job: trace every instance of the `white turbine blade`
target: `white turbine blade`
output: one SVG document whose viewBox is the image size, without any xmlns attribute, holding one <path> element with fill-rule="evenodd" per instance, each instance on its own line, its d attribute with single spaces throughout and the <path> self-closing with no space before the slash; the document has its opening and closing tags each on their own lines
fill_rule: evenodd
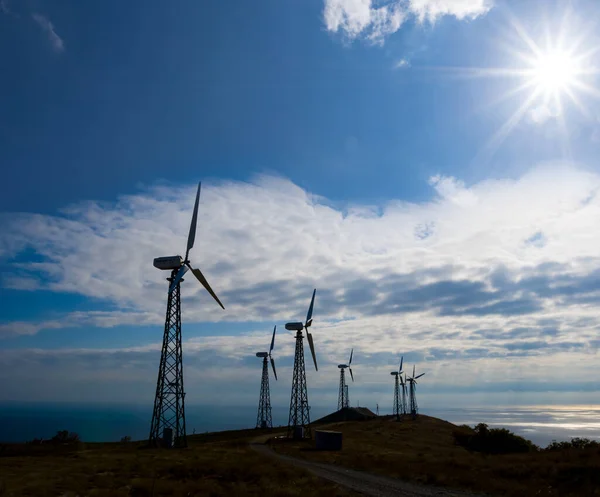
<svg viewBox="0 0 600 497">
<path fill-rule="evenodd" d="M 270 359 L 271 365 L 273 372 L 274 375 L 276 380 L 277 380 L 277 375 L 275 366 L 275 362 L 273 358 L 271 357 Z"/>
<path fill-rule="evenodd" d="M 351 365 L 353 354 L 353 349 L 352 347 L 350 358 L 348 365 L 349 366 Z"/>
<path fill-rule="evenodd" d="M 316 287 L 313 292 L 313 293 L 310 305 L 308 311 L 306 320 L 305 327 L 307 327 L 311 326 L 312 322 L 312 316 L 316 291 Z"/>
<path fill-rule="evenodd" d="M 413 365 L 413 373 L 412 377 L 414 378 L 415 374 L 415 365 Z"/>
<path fill-rule="evenodd" d="M 184 275 L 187 271 L 187 267 L 186 266 L 182 266 L 179 270 L 171 284 L 169 288 L 169 293 L 173 293 L 172 292 L 177 286 L 180 282 Z"/>
<path fill-rule="evenodd" d="M 206 279 L 203 275 L 199 269 L 191 268 L 193 267 L 189 266 L 193 273 L 199 281 L 211 295 L 222 308 L 225 309 L 223 305 L 219 299 L 210 286 Z"/>
<path fill-rule="evenodd" d="M 274 347 L 274 343 L 276 330 L 276 326 L 275 324 L 274 328 L 269 353 L 270 354 Z"/>
<path fill-rule="evenodd" d="M 353 383 L 354 381 L 352 370 L 350 367 L 349 370 Z"/>
<path fill-rule="evenodd" d="M 197 216 L 201 186 L 201 183 L 199 183 L 198 186 L 193 213 L 188 236 L 187 247 L 185 261 L 188 261 L 189 251 L 193 247 L 195 239 L 197 220 Z"/>
<path fill-rule="evenodd" d="M 316 371 L 318 371 L 317 361 L 316 358 L 313 341 L 312 336 L 313 335 L 307 332 L 307 337 L 312 356 L 315 366 Z"/>
</svg>

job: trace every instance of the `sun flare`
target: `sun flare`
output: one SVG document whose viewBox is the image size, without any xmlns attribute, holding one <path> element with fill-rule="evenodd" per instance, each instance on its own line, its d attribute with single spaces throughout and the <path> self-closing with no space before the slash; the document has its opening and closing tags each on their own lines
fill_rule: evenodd
<svg viewBox="0 0 600 497">
<path fill-rule="evenodd" d="M 572 10 L 567 9 L 557 22 L 547 24 L 534 35 L 529 33 L 516 17 L 510 17 L 505 39 L 500 40 L 499 47 L 504 49 L 506 65 L 501 67 L 459 68 L 467 77 L 511 80 L 505 91 L 485 103 L 485 107 L 512 102 L 517 106 L 477 154 L 479 158 L 492 156 L 512 131 L 524 121 L 537 125 L 554 122 L 560 134 L 555 135 L 565 157 L 570 158 L 570 140 L 569 120 L 578 114 L 589 122 L 595 122 L 597 118 L 592 100 L 600 100 L 598 85 L 600 46 L 600 37 L 596 35 L 594 25 L 576 16 Z M 570 111 L 575 108 L 576 114 Z"/>
<path fill-rule="evenodd" d="M 581 69 L 576 58 L 567 52 L 558 50 L 540 54 L 534 62 L 532 70 L 532 82 L 541 92 L 553 94 L 558 92 L 571 90 L 576 86 L 578 77 L 581 73 Z"/>
</svg>

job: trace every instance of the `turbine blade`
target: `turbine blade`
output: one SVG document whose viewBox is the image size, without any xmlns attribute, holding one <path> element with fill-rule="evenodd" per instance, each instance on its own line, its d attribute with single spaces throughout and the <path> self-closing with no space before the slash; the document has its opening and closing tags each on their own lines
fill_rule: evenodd
<svg viewBox="0 0 600 497">
<path fill-rule="evenodd" d="M 275 362 L 273 358 L 271 357 L 270 359 L 271 365 L 273 372 L 274 375 L 276 380 L 277 380 L 277 375 L 275 366 Z"/>
<path fill-rule="evenodd" d="M 415 365 L 413 365 L 413 373 L 412 377 L 414 378 L 415 374 Z"/>
<path fill-rule="evenodd" d="M 184 275 L 187 271 L 187 268 L 184 264 L 179 270 L 171 284 L 169 288 L 169 295 L 173 291 L 180 282 Z"/>
<path fill-rule="evenodd" d="M 189 251 L 193 247 L 195 239 L 197 219 L 197 214 L 198 210 L 200 193 L 201 187 L 201 182 L 199 182 L 195 202 L 192 219 L 191 221 L 190 228 L 188 236 L 187 247 L 185 261 L 188 261 Z"/>
<path fill-rule="evenodd" d="M 192 268 L 189 264 L 188 265 L 198 280 L 205 288 L 222 308 L 225 309 L 223 305 L 217 296 L 212 289 L 204 276 L 199 269 Z"/>
<path fill-rule="evenodd" d="M 353 354 L 353 349 L 352 347 L 350 358 L 348 365 L 349 366 L 351 365 Z"/>
<path fill-rule="evenodd" d="M 349 370 L 353 383 L 354 381 L 352 370 L 350 367 Z"/>
<path fill-rule="evenodd" d="M 310 305 L 308 310 L 305 327 L 307 327 L 311 326 L 312 322 L 312 318 L 314 303 L 315 296 L 316 292 L 316 287 L 313 292 L 313 293 Z"/>
<path fill-rule="evenodd" d="M 316 371 L 318 371 L 317 361 L 316 358 L 314 347 L 313 339 L 312 338 L 312 334 L 311 334 L 307 332 L 307 337 L 312 356 L 315 366 Z"/>
<path fill-rule="evenodd" d="M 274 343 L 276 330 L 276 326 L 275 324 L 274 328 L 269 353 L 270 354 L 274 347 Z"/>
<path fill-rule="evenodd" d="M 398 371 L 399 373 L 402 372 L 403 358 L 403 356 L 401 356 L 401 359 L 399 369 Z"/>
<path fill-rule="evenodd" d="M 415 377 L 415 380 L 425 375 L 425 373 L 423 373 Z"/>
</svg>

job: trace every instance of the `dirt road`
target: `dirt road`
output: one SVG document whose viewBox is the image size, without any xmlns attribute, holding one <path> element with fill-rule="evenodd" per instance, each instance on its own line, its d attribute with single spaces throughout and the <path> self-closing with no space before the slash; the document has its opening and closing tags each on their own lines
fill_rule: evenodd
<svg viewBox="0 0 600 497">
<path fill-rule="evenodd" d="M 250 447 L 258 452 L 281 460 L 288 463 L 305 469 L 317 476 L 338 484 L 358 493 L 375 497 L 477 497 L 476 494 L 434 487 L 418 485 L 391 478 L 348 469 L 339 466 L 309 461 L 277 453 L 267 446 L 255 440 Z"/>
</svg>

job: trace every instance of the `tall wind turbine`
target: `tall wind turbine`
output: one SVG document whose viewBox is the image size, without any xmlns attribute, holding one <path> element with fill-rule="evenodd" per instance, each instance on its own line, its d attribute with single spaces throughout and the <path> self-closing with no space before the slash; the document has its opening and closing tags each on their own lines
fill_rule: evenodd
<svg viewBox="0 0 600 497">
<path fill-rule="evenodd" d="M 275 379 L 277 380 L 277 376 L 275 366 L 275 362 L 271 355 L 273 350 L 276 330 L 276 325 L 273 331 L 269 352 L 260 352 L 256 353 L 256 357 L 263 358 L 262 376 L 258 410 L 257 417 L 256 428 L 272 428 L 272 413 L 270 399 L 268 363 L 269 358 Z"/>
<path fill-rule="evenodd" d="M 402 371 L 403 357 L 401 357 L 400 365 L 399 366 L 398 371 L 392 371 L 390 374 L 395 377 L 394 384 L 394 396 L 393 409 L 393 413 L 398 421 L 400 419 L 401 409 L 399 387 L 399 377 Z"/>
<path fill-rule="evenodd" d="M 413 376 L 409 378 L 406 378 L 406 380 L 409 384 L 410 409 L 410 413 L 413 419 L 417 418 L 418 411 L 418 407 L 416 397 L 416 391 L 417 379 L 425 375 L 425 373 L 421 373 L 421 374 L 415 377 L 415 366 L 413 366 Z"/>
<path fill-rule="evenodd" d="M 354 381 L 352 372 L 351 365 L 353 354 L 353 350 L 352 348 L 350 358 L 348 364 L 339 364 L 338 367 L 340 370 L 340 381 L 339 385 L 338 406 L 338 410 L 349 407 L 348 389 L 345 380 L 345 369 L 348 368 L 353 382 Z"/>
<path fill-rule="evenodd" d="M 182 447 L 187 447 L 185 416 L 181 331 L 181 312 L 180 285 L 183 281 L 184 274 L 190 269 L 194 275 L 220 306 L 224 307 L 200 270 L 191 267 L 189 259 L 189 252 L 194 245 L 201 185 L 199 182 L 189 231 L 185 259 L 178 255 L 165 257 L 155 258 L 153 264 L 157 269 L 170 271 L 167 306 L 162 347 L 154 405 L 149 438 L 150 445 L 160 445 Z"/>
<path fill-rule="evenodd" d="M 316 289 L 314 289 L 310 305 L 308 311 L 305 323 L 299 322 L 286 323 L 285 327 L 287 330 L 296 331 L 296 341 L 294 365 L 290 405 L 288 425 L 288 438 L 291 434 L 295 437 L 301 436 L 297 428 L 304 428 L 303 436 L 310 437 L 310 409 L 308 401 L 303 340 L 303 330 L 306 330 L 306 334 L 316 371 L 318 370 L 312 335 L 308 332 L 308 328 L 312 325 L 312 318 Z"/>
</svg>

